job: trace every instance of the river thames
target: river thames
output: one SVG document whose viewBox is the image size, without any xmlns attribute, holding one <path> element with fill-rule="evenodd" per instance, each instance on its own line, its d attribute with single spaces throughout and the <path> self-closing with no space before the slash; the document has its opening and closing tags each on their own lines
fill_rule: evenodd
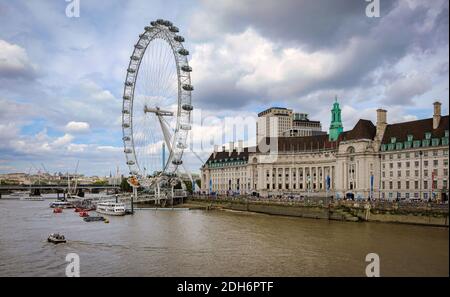
<svg viewBox="0 0 450 297">
<path fill-rule="evenodd" d="M 70 208 L 59 214 L 53 214 L 49 206 L 50 200 L 29 202 L 3 199 L 0 203 L 0 276 L 65 276 L 66 263 L 65 258 L 68 253 L 77 253 L 80 257 L 80 276 L 365 276 L 365 258 L 368 253 L 377 253 L 380 258 L 380 276 L 449 276 L 449 237 L 448 228 L 376 223 L 356 223 L 284 217 L 242 212 L 189 210 L 137 210 L 135 214 L 122 217 L 110 217 L 110 223 L 96 222 L 86 223 Z M 61 232 L 69 241 L 65 244 L 55 245 L 45 242 L 51 232 Z"/>
</svg>

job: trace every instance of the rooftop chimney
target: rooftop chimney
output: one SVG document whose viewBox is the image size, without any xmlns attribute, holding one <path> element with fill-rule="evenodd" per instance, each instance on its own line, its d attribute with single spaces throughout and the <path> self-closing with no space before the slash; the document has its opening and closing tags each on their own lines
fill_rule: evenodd
<svg viewBox="0 0 450 297">
<path fill-rule="evenodd" d="M 441 103 L 437 101 L 433 103 L 434 107 L 433 122 L 433 129 L 437 129 L 439 126 L 440 121 L 441 117 Z"/>
<path fill-rule="evenodd" d="M 218 145 L 214 145 L 214 152 L 213 157 L 215 158 L 217 153 L 219 149 Z"/>
<path fill-rule="evenodd" d="M 381 141 L 383 137 L 387 124 L 387 111 L 383 109 L 377 109 L 377 113 L 376 132 L 376 139 L 379 141 Z"/>
<path fill-rule="evenodd" d="M 229 143 L 229 155 L 230 157 L 234 149 L 234 143 L 235 142 L 231 141 Z"/>
</svg>

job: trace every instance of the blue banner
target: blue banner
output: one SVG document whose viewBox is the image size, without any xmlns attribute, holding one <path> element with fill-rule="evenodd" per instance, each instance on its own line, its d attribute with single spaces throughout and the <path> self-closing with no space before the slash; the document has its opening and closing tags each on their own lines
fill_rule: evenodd
<svg viewBox="0 0 450 297">
<path fill-rule="evenodd" d="M 326 190 L 329 191 L 331 187 L 331 179 L 329 175 L 327 175 L 326 180 Z"/>
<path fill-rule="evenodd" d="M 374 179 L 374 175 L 372 174 L 370 178 L 370 187 L 371 193 L 373 191 Z"/>
</svg>

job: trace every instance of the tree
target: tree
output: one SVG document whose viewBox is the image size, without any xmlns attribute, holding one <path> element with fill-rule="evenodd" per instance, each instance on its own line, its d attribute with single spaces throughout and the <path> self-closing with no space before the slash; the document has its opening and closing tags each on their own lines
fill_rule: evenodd
<svg viewBox="0 0 450 297">
<path fill-rule="evenodd" d="M 104 186 L 108 185 L 108 181 L 106 180 L 97 180 L 91 184 L 95 185 Z"/>
<path fill-rule="evenodd" d="M 186 189 L 191 195 L 193 192 L 192 182 L 189 179 L 189 181 L 184 181 L 184 182 L 186 186 Z M 196 182 L 199 186 L 200 184 L 200 180 L 196 180 L 193 182 Z"/>
<path fill-rule="evenodd" d="M 120 183 L 120 188 L 122 192 L 130 192 L 132 191 L 132 187 L 131 187 L 126 178 L 122 178 L 121 185 Z"/>
</svg>

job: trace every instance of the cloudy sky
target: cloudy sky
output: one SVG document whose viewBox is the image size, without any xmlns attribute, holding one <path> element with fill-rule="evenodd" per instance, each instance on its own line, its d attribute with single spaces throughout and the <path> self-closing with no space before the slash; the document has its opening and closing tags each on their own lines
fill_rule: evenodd
<svg viewBox="0 0 450 297">
<path fill-rule="evenodd" d="M 380 18 L 368 18 L 365 13 L 367 2 L 363 0 L 239 0 L 180 1 L 132 0 L 80 0 L 80 18 L 68 18 L 65 12 L 68 3 L 64 0 L 0 0 L 0 172 L 28 172 L 29 168 L 42 168 L 41 162 L 51 172 L 73 170 L 79 159 L 81 173 L 106 175 L 118 165 L 123 173 L 127 173 L 121 138 L 121 100 L 125 73 L 134 44 L 145 26 L 157 18 L 169 19 L 177 25 L 186 40 L 185 47 L 189 49 L 194 90 L 193 101 L 198 113 L 192 136 L 212 137 L 227 129 L 223 127 L 224 118 L 248 118 L 270 106 L 282 106 L 309 113 L 311 119 L 321 120 L 324 129 L 329 128 L 330 108 L 336 95 L 343 109 L 344 129 L 351 129 L 359 118 L 375 120 L 375 109 L 382 107 L 388 109 L 388 122 L 394 122 L 430 117 L 432 113 L 432 102 L 439 100 L 443 102 L 443 112 L 448 114 L 449 56 L 449 5 L 447 0 L 404 0 L 400 1 L 380 0 Z M 187 162 L 193 171 L 198 171 L 201 161 L 189 155 Z M 250 143 L 254 135 L 246 135 Z M 201 158 L 208 154 L 199 152 Z"/>
</svg>

